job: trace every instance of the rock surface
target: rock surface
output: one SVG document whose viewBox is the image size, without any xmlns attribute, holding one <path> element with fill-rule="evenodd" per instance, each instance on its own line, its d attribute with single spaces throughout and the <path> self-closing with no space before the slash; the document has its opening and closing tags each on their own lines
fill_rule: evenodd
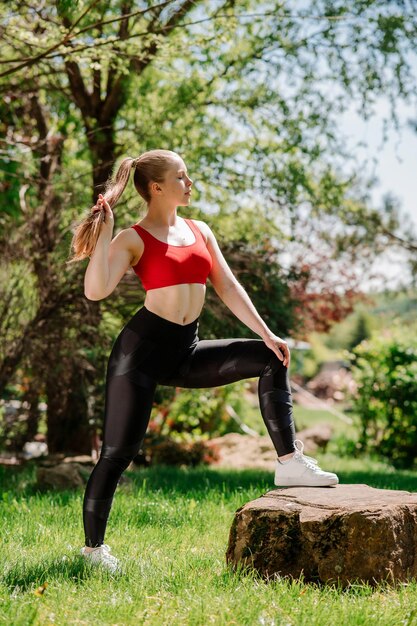
<svg viewBox="0 0 417 626">
<path fill-rule="evenodd" d="M 66 459 L 59 463 L 52 466 L 42 464 L 37 469 L 35 487 L 41 491 L 45 491 L 51 489 L 56 490 L 75 489 L 84 486 L 87 482 L 92 470 L 95 465 L 91 463 L 91 457 L 86 457 L 82 456 L 78 462 L 74 462 L 70 458 Z M 131 479 L 123 474 L 119 479 L 118 484 L 131 484 Z M 128 468 L 134 469 L 133 463 Z M 88 458 L 90 458 L 90 462 L 88 462 Z"/>
<path fill-rule="evenodd" d="M 366 485 L 343 485 L 327 488 L 298 487 L 273 490 L 237 510 L 230 532 L 226 561 L 234 566 L 239 564 L 255 568 L 263 577 L 271 577 L 275 575 L 298 577 L 303 574 L 305 581 L 338 582 L 343 586 L 355 581 L 365 581 L 373 584 L 380 581 L 404 581 L 417 576 L 417 493 L 372 488 Z"/>
<path fill-rule="evenodd" d="M 208 445 L 215 447 L 219 454 L 219 460 L 212 465 L 219 467 L 231 467 L 240 469 L 249 468 L 265 469 L 273 472 L 277 455 L 271 440 L 269 436 L 254 436 L 237 433 L 230 433 L 219 437 L 210 439 Z M 313 455 L 320 449 L 324 450 L 332 435 L 333 430 L 331 426 L 325 423 L 321 423 L 307 429 L 301 430 L 297 433 L 297 438 L 302 440 L 305 445 L 304 453 L 309 455 Z"/>
<path fill-rule="evenodd" d="M 80 465 L 76 463 L 61 463 L 52 467 L 37 467 L 37 480 L 36 487 L 41 490 L 54 489 L 72 489 L 82 486 L 85 482 Z"/>
<path fill-rule="evenodd" d="M 61 461 L 64 463 L 77 463 L 81 465 L 94 465 L 95 461 L 93 459 L 91 455 L 78 455 L 76 456 L 70 456 L 66 457 Z"/>
</svg>

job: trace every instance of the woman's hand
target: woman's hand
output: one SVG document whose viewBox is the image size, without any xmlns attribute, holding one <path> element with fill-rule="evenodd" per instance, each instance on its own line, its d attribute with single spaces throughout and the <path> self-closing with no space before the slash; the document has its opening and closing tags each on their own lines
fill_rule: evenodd
<svg viewBox="0 0 417 626">
<path fill-rule="evenodd" d="M 98 197 L 97 203 L 92 209 L 92 213 L 101 212 L 102 214 L 101 216 L 102 222 L 100 234 L 103 232 L 107 233 L 111 239 L 112 235 L 114 226 L 114 218 L 112 210 L 110 206 L 107 201 L 101 193 Z"/>
<path fill-rule="evenodd" d="M 290 363 L 290 351 L 287 342 L 283 340 L 279 337 L 274 334 L 271 334 L 264 337 L 263 336 L 263 340 L 267 346 L 267 347 L 271 349 L 283 363 L 284 367 L 289 367 Z"/>
</svg>

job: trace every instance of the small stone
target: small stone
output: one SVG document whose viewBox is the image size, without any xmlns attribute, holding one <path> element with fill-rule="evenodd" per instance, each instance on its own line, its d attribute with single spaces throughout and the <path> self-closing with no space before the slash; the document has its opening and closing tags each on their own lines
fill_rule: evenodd
<svg viewBox="0 0 417 626">
<path fill-rule="evenodd" d="M 61 463 L 52 467 L 37 467 L 37 480 L 36 487 L 41 490 L 54 489 L 73 489 L 84 485 L 85 481 L 80 471 L 80 466 L 75 463 Z"/>
</svg>

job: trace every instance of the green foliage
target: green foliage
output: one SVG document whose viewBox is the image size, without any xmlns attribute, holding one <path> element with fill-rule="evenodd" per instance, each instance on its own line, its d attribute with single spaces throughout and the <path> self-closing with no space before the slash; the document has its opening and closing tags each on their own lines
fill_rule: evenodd
<svg viewBox="0 0 417 626">
<path fill-rule="evenodd" d="M 367 337 L 362 337 L 362 339 L 370 337 L 372 333 L 384 332 L 386 328 L 391 328 L 393 324 L 399 321 L 405 327 L 410 327 L 415 321 L 417 313 L 417 294 L 415 289 L 408 288 L 395 291 L 391 290 L 380 292 L 370 292 L 366 294 L 365 302 L 359 302 L 355 307 L 353 312 L 340 322 L 335 324 L 328 333 L 314 333 L 314 337 L 341 358 L 343 350 L 350 350 L 356 344 L 361 342 L 354 338 L 358 331 L 358 326 L 363 324 L 364 328 L 361 333 L 367 333 Z M 410 333 L 414 332 L 411 327 Z"/>
<path fill-rule="evenodd" d="M 363 341 L 367 339 L 371 336 L 371 320 L 370 316 L 366 312 L 360 311 L 356 317 L 355 323 L 348 348 L 352 349 Z"/>
<path fill-rule="evenodd" d="M 320 338 L 327 348 L 340 354 L 342 350 L 349 350 L 359 343 L 361 342 L 354 340 L 354 335 L 357 334 L 357 329 L 359 325 L 359 320 L 363 313 L 366 316 L 369 333 L 371 332 L 370 327 L 375 328 L 377 321 L 376 316 L 371 313 L 365 313 L 359 306 L 352 313 L 339 323 L 334 325 L 328 334 L 321 334 Z M 361 340 L 365 338 L 367 337 L 362 337 Z"/>
<path fill-rule="evenodd" d="M 80 3 L 80 0 L 56 0 L 56 7 L 58 15 L 63 18 L 68 18 L 72 17 L 77 8 Z"/>
<path fill-rule="evenodd" d="M 3 227 L 4 219 L 4 213 L 9 214 L 15 221 L 18 217 L 20 212 L 20 207 L 18 202 L 20 185 L 18 172 L 20 168 L 19 163 L 11 157 L 2 159 L 0 174 L 0 187 L 2 194 L 2 205 L 0 217 L 0 232 Z"/>
<path fill-rule="evenodd" d="M 374 305 L 368 309 L 374 319 L 378 324 L 378 328 L 391 327 L 396 321 L 400 320 L 404 327 L 414 323 L 417 317 L 417 289 L 408 288 L 410 289 L 400 289 L 396 291 L 388 290 L 378 293 L 372 294 L 373 302 Z"/>
<path fill-rule="evenodd" d="M 311 379 L 318 373 L 319 367 L 319 363 L 312 355 L 310 350 L 309 353 L 305 353 L 302 357 L 301 363 L 298 369 L 301 375 L 307 380 Z"/>
<path fill-rule="evenodd" d="M 74 293 L 73 304 L 64 296 L 52 319 L 49 312 L 42 322 L 49 333 L 62 322 L 68 342 L 68 359 L 76 360 L 91 389 L 91 422 L 98 425 L 103 407 L 105 359 L 116 330 L 103 324 L 99 330 L 88 328 L 92 305 L 82 301 L 82 276 L 64 267 L 71 237 L 71 223 L 84 215 L 107 170 L 120 157 L 159 147 L 177 150 L 186 160 L 195 182 L 192 216 L 209 222 L 227 259 L 267 324 L 280 336 L 295 332 L 293 283 L 300 282 L 297 272 L 288 274 L 282 259 L 293 243 L 309 252 L 325 249 L 327 258 L 314 266 L 330 276 L 330 265 L 349 265 L 341 253 L 349 249 L 355 255 L 379 248 L 381 226 L 395 228 L 395 210 L 390 218 L 368 207 L 358 192 L 360 177 L 347 172 L 344 140 L 334 129 L 338 114 L 351 105 L 351 95 L 365 107 L 376 95 L 390 93 L 393 109 L 399 96 L 416 90 L 408 57 L 415 38 L 414 27 L 402 5 L 393 11 L 376 0 L 351 3 L 321 0 L 302 11 L 294 3 L 269 0 L 170 3 L 112 2 L 13 0 L 1 4 L 2 46 L 0 133 L 4 137 L 0 181 L 4 204 L 0 219 L 1 246 L 9 245 L 33 264 L 27 269 L 28 303 L 26 314 L 13 305 L 10 335 L 22 335 L 31 326 L 26 317 L 36 314 L 35 266 L 43 265 L 44 282 L 56 294 Z M 227 310 L 209 286 L 201 323 L 206 338 L 235 335 L 252 336 L 252 332 Z M 112 296 L 99 304 L 100 311 L 126 321 L 144 296 L 136 283 L 126 281 Z M 48 214 L 40 193 L 48 160 L 44 147 L 59 136 L 64 140 L 61 165 L 48 181 L 57 200 Z M 115 211 L 115 233 L 138 219 L 138 200 L 131 184 Z M 32 230 L 37 218 L 49 245 L 40 250 Z M 209 407 L 219 423 L 221 410 L 210 396 Z M 6 278 L 3 295 L 13 294 L 14 282 Z M 43 120 L 33 112 L 35 96 L 43 110 Z M 39 370 L 46 358 L 32 354 L 34 367 Z M 212 418 L 201 416 L 197 429 Z M 55 353 L 60 362 L 65 350 Z M 305 322 L 312 310 L 304 309 Z M 339 156 L 343 167 L 336 168 Z"/>
<path fill-rule="evenodd" d="M 240 416 L 245 409 L 245 402 L 243 398 L 244 391 L 250 383 L 245 380 L 231 384 L 213 388 L 191 389 L 180 389 L 169 405 L 167 416 L 160 431 L 162 435 L 168 435 L 181 440 L 210 435 L 212 437 L 220 436 L 230 432 L 242 432 L 238 424 L 231 419 L 228 407 L 229 406 Z"/>
<path fill-rule="evenodd" d="M 0 359 L 4 358 L 7 348 L 20 338 L 21 329 L 35 316 L 38 304 L 38 297 L 36 289 L 36 279 L 29 270 L 29 265 L 26 261 L 20 260 L 15 260 L 12 262 L 4 263 L 0 270 Z"/>
<path fill-rule="evenodd" d="M 353 366 L 353 374 L 358 386 L 358 393 L 353 399 L 353 408 L 360 417 L 361 431 L 359 442 L 363 449 L 373 450 L 383 457 L 387 458 L 397 467 L 411 467 L 415 461 L 417 446 L 417 342 L 415 332 L 411 333 L 397 325 L 390 330 L 364 341 L 353 349 L 349 356 Z"/>
<path fill-rule="evenodd" d="M 362 445 L 358 442 L 357 437 L 349 437 L 344 434 L 340 434 L 333 438 L 332 441 L 333 445 L 337 452 L 338 456 L 346 458 L 363 458 L 364 451 Z"/>
<path fill-rule="evenodd" d="M 159 441 L 152 441 L 152 438 L 145 437 L 144 445 L 142 447 L 142 451 L 148 461 L 152 464 L 158 464 L 182 466 L 190 466 L 194 467 L 201 464 L 211 464 L 218 459 L 218 454 L 215 448 L 203 440 L 184 442 L 176 441 L 170 438 L 163 438 Z"/>
<path fill-rule="evenodd" d="M 297 366 L 297 372 L 307 379 L 313 378 L 318 372 L 322 364 L 328 361 L 340 358 L 340 352 L 329 348 L 324 341 L 324 335 L 314 332 L 308 336 L 308 342 L 310 345 L 310 349 L 301 351 L 299 353 L 296 360 Z"/>
</svg>

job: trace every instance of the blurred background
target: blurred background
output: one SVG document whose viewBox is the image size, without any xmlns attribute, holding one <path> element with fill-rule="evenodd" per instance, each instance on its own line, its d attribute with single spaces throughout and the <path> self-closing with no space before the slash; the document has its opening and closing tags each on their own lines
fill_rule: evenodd
<svg viewBox="0 0 417 626">
<path fill-rule="evenodd" d="M 295 418 L 298 430 L 325 426 L 310 437 L 314 444 L 349 456 L 373 452 L 400 467 L 413 467 L 417 442 L 417 205 L 416 6 L 415 2 L 247 0 L 173 0 L 157 3 L 129 0 L 110 2 L 11 2 L 1 5 L 0 239 L 1 261 L 0 370 L 0 463 L 20 465 L 44 457 L 57 461 L 76 457 L 88 463 L 97 458 L 101 442 L 106 364 L 111 347 L 122 327 L 142 305 L 145 293 L 131 269 L 109 298 L 96 302 L 85 299 L 82 280 L 88 261 L 67 265 L 74 226 L 87 215 L 119 159 L 156 148 L 173 149 L 184 159 L 193 182 L 193 203 L 178 214 L 206 221 L 214 231 L 228 263 L 271 329 L 290 343 Z M 267 435 L 257 404 L 256 379 L 216 389 L 187 390 L 158 387 L 147 440 L 138 463 L 219 463 L 222 436 L 241 435 L 243 457 L 250 437 Z M 201 317 L 199 338 L 254 336 L 222 303 L 208 283 L 206 304 Z M 115 209 L 115 233 L 139 221 L 146 210 L 131 183 Z"/>
</svg>

